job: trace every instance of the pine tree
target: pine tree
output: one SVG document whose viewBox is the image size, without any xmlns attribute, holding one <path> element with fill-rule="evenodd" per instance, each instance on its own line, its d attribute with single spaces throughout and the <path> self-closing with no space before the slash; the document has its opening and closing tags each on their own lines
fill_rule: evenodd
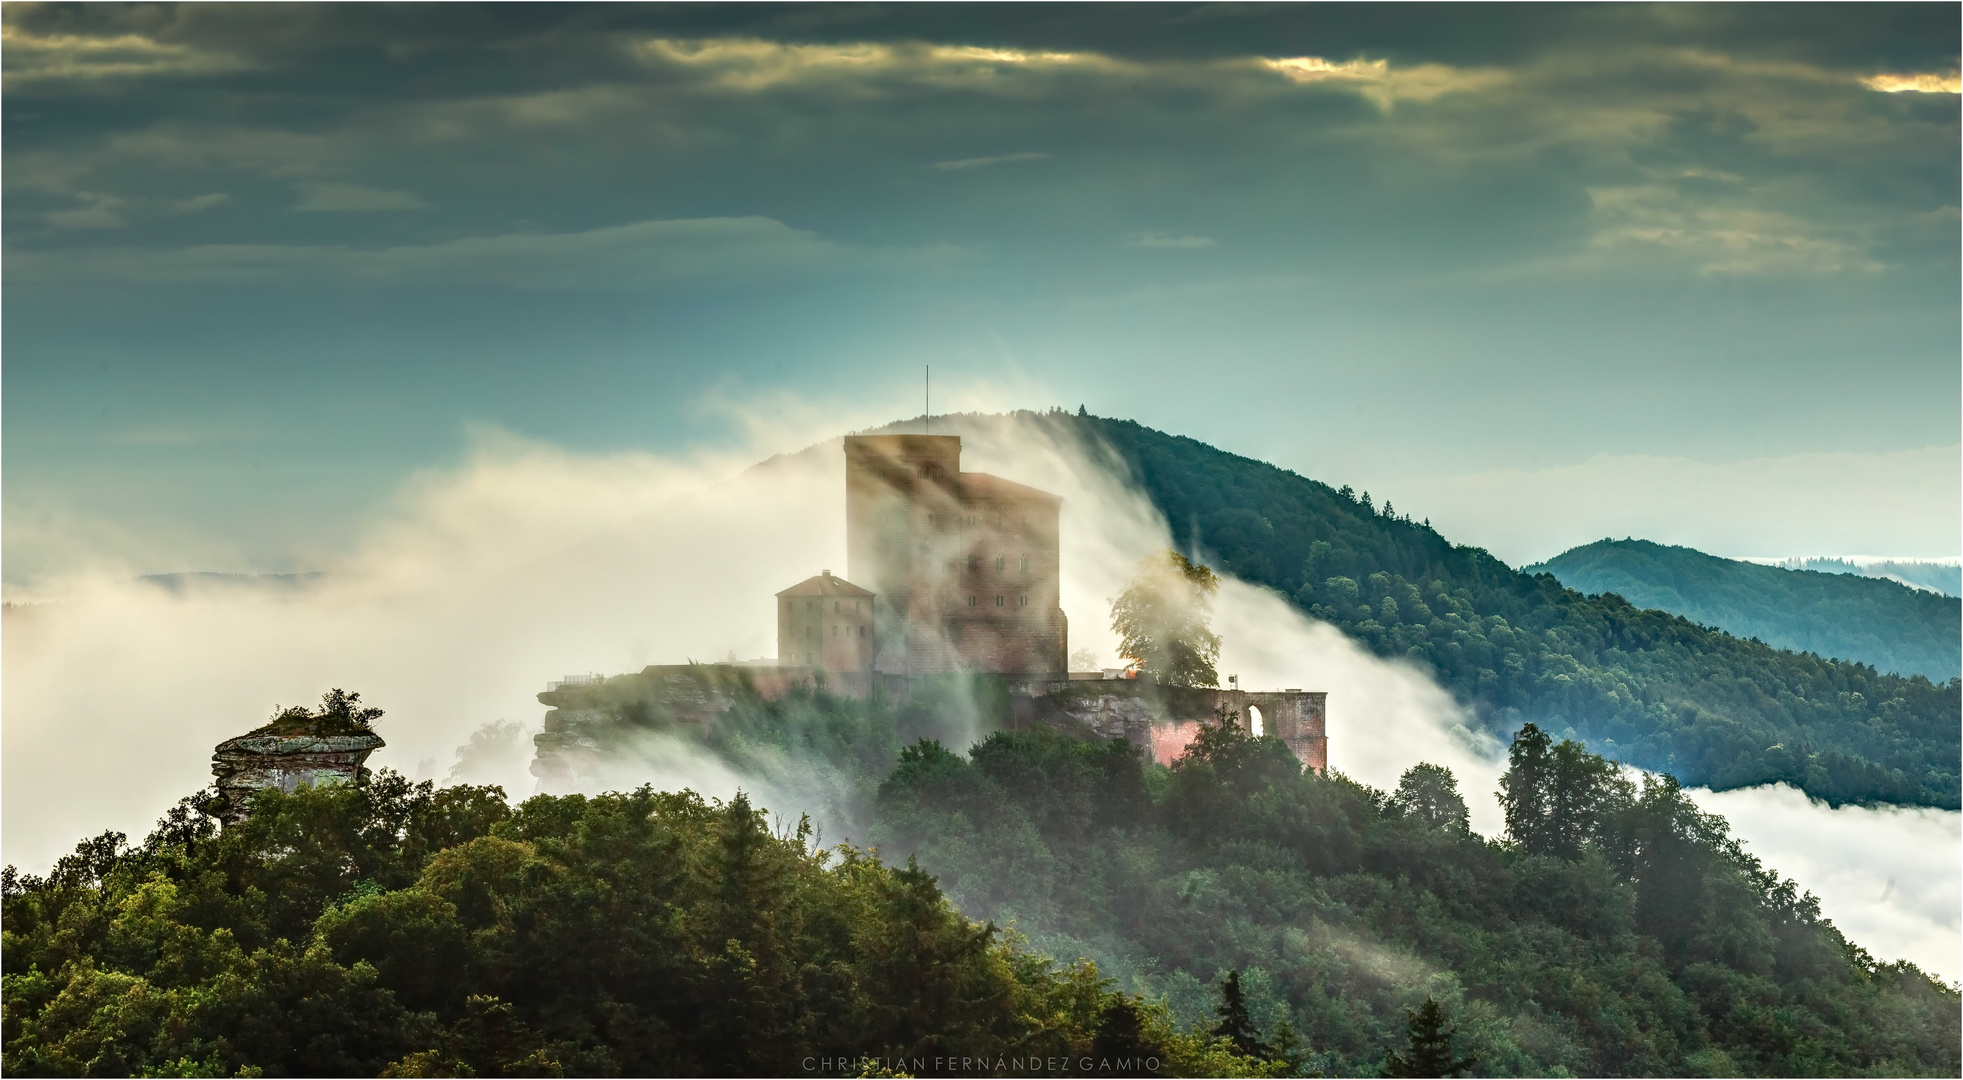
<svg viewBox="0 0 1963 1080">
<path fill-rule="evenodd" d="M 1389 1077 L 1424 1077 L 1435 1078 L 1461 1076 L 1478 1062 L 1476 1053 L 1460 1060 L 1453 1055 L 1452 1040 L 1458 1029 L 1456 1024 L 1447 1028 L 1444 1011 L 1429 995 L 1419 1011 L 1405 1010 L 1407 1018 L 1408 1040 L 1406 1051 L 1401 1055 L 1394 1050 L 1386 1052 L 1382 1075 Z"/>
<path fill-rule="evenodd" d="M 1247 1056 L 1266 1060 L 1274 1057 L 1275 1049 L 1262 1041 L 1248 1011 L 1242 991 L 1239 970 L 1231 971 L 1221 987 L 1221 1002 L 1216 1011 L 1222 1020 L 1212 1029 L 1211 1034 L 1229 1039 L 1240 1053 Z"/>
<path fill-rule="evenodd" d="M 1143 1077 L 1152 1075 L 1158 1060 L 1166 1055 L 1166 1050 L 1154 1040 L 1146 1027 L 1145 1020 L 1136 1000 L 1123 993 L 1117 993 L 1101 1012 L 1089 1055 L 1096 1061 L 1095 1068 L 1102 1075 L 1121 1077 Z"/>
</svg>

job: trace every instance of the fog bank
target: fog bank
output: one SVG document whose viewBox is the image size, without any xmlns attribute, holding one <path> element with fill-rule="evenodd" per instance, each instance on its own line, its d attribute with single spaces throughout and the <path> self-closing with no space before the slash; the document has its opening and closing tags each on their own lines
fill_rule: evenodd
<svg viewBox="0 0 1963 1080">
<path fill-rule="evenodd" d="M 161 586 L 104 568 L 49 584 L 5 614 L 0 707 L 4 707 L 4 860 L 38 873 L 82 838 L 112 827 L 139 838 L 175 800 L 208 784 L 210 747 L 263 722 L 278 705 L 312 703 L 327 687 L 347 687 L 389 711 L 377 727 L 390 744 L 369 761 L 418 778 L 503 783 L 511 796 L 530 795 L 529 740 L 546 710 L 534 697 L 551 680 L 579 672 L 625 673 L 655 663 L 769 656 L 774 650 L 774 592 L 826 568 L 844 572 L 843 461 L 836 438 L 753 467 L 749 456 L 674 458 L 645 454 L 590 455 L 487 432 L 462 465 L 416 476 L 356 543 L 304 587 Z M 1327 690 L 1331 767 L 1382 789 L 1420 760 L 1453 768 L 1480 834 L 1502 832 L 1496 793 L 1505 750 L 1416 667 L 1379 659 L 1268 591 L 1227 578 L 1216 601 L 1216 627 L 1224 641 L 1219 671 L 1249 689 Z M 1949 978 L 1958 977 L 1958 815 L 1926 810 L 1826 810 L 1783 788 L 1696 796 L 1728 819 L 1752 852 L 1821 897 L 1827 916 L 1878 957 L 1906 957 Z M 1107 610 L 1142 556 L 1172 543 L 1167 525 L 1101 448 L 1076 445 L 1029 417 L 936 417 L 935 430 L 964 435 L 964 469 L 995 473 L 1063 495 L 1063 595 L 1072 652 L 1090 651 L 1105 667 L 1118 664 Z M 800 762 L 773 762 L 766 775 L 744 775 L 694 744 L 657 738 L 609 779 L 730 796 L 740 788 L 786 818 L 836 796 L 834 781 Z"/>
<path fill-rule="evenodd" d="M 1687 792 L 1703 810 L 1724 816 L 1749 852 L 1820 899 L 1822 911 L 1848 938 L 1881 960 L 1906 959 L 1953 983 L 1963 977 L 1963 813 L 1930 808 L 1845 806 L 1835 809 L 1813 801 L 1787 784 L 1717 792 L 1693 788 Z"/>
</svg>

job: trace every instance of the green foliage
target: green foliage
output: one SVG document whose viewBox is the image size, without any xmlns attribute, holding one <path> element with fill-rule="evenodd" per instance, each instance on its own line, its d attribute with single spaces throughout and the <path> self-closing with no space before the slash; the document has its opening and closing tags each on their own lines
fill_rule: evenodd
<svg viewBox="0 0 1963 1080">
<path fill-rule="evenodd" d="M 1882 674 L 1867 664 L 1783 651 L 1658 611 L 1641 611 L 1615 594 L 1589 597 L 1562 587 L 1551 575 L 1518 573 L 1482 550 L 1451 544 L 1430 527 L 1376 508 L 1367 497 L 1127 421 L 1053 415 L 1028 418 L 1055 427 L 1057 436 L 1109 447 L 1179 536 L 1191 536 L 1212 566 L 1288 595 L 1304 611 L 1330 622 L 1380 656 L 1402 658 L 1424 667 L 1494 733 L 1511 732 L 1526 719 L 1631 764 L 1719 789 L 1784 781 L 1832 804 L 1890 802 L 1958 808 L 1963 747 L 1963 682 Z"/>
<path fill-rule="evenodd" d="M 1477 1064 L 1477 1054 L 1462 1059 L 1455 1056 L 1451 1045 L 1458 1026 L 1447 1027 L 1443 1010 L 1429 995 L 1417 1011 L 1407 1010 L 1408 1041 L 1405 1053 L 1387 1052 L 1383 1072 L 1385 1077 L 1454 1077 L 1463 1075 Z"/>
<path fill-rule="evenodd" d="M 1637 607 L 1658 609 L 1721 629 L 1739 638 L 1760 639 L 1774 647 L 1858 661 L 1882 670 L 1949 680 L 1963 672 L 1958 643 L 1963 640 L 1963 601 L 1881 578 L 1761 565 L 1712 556 L 1692 549 L 1637 540 L 1604 540 L 1568 551 L 1523 573 L 1549 572 L 1568 587 L 1588 594 L 1616 593 Z"/>
<path fill-rule="evenodd" d="M 252 731 L 250 735 L 296 736 L 301 735 L 327 736 L 372 734 L 373 721 L 385 715 L 383 709 L 362 705 L 360 694 L 334 688 L 325 693 L 318 709 L 311 710 L 304 706 L 277 708 L 268 723 Z"/>
<path fill-rule="evenodd" d="M 926 738 L 892 751 L 894 709 L 814 695 L 768 717 L 732 707 L 731 728 L 701 738 L 726 761 L 766 765 L 791 751 L 832 764 L 841 790 L 871 785 L 868 812 L 885 861 L 851 848 L 820 850 L 806 822 L 773 827 L 745 797 L 718 804 L 685 792 L 535 798 L 510 808 L 495 788 L 434 789 L 385 772 L 368 784 L 258 794 L 251 818 L 220 833 L 186 800 L 138 847 L 113 832 L 82 843 L 44 879 L 6 871 L 0 1063 L 10 1074 L 359 1075 L 802 1074 L 804 1055 L 833 1058 L 833 1074 L 1046 1071 L 1029 1060 L 1089 1056 L 1109 1075 L 1350 1075 L 1375 1073 L 1428 996 L 1458 1021 L 1456 1049 L 1492 1073 L 1956 1074 L 1958 994 L 1907 964 L 1878 964 L 1820 919 L 1817 903 L 1760 866 L 1670 781 L 1587 786 L 1606 766 L 1571 743 L 1524 739 L 1508 787 L 1543 809 L 1522 820 L 1547 846 L 1488 842 L 1466 830 L 1450 772 L 1414 767 L 1394 795 L 1303 770 L 1279 740 L 1249 736 L 1230 711 L 1216 716 L 1174 768 L 1149 765 L 1127 744 L 1077 742 L 1046 731 L 996 733 L 959 755 Z"/>
<path fill-rule="evenodd" d="M 1458 791 L 1456 780 L 1448 768 L 1428 763 L 1420 763 L 1405 771 L 1392 798 L 1395 807 L 1434 828 L 1462 831 L 1468 828 L 1468 812 L 1466 804 Z"/>
<path fill-rule="evenodd" d="M 1496 1075 L 1956 1073 L 1960 1066 L 1958 993 L 1906 964 L 1878 964 L 1821 918 L 1816 903 L 1743 852 L 1719 819 L 1698 813 L 1671 779 L 1631 788 L 1600 758 L 1525 732 L 1510 790 L 1539 809 L 1520 819 L 1534 841 L 1489 842 L 1466 830 L 1454 779 L 1436 765 L 1411 769 L 1395 795 L 1301 769 L 1278 739 L 1251 737 L 1229 712 L 1207 726 L 1174 767 L 1149 765 L 1128 745 L 1078 743 L 1043 731 L 995 733 L 964 755 L 917 742 L 878 791 L 876 838 L 887 853 L 907 853 L 939 878 L 961 910 L 1014 927 L 1050 955 L 1089 957 L 1128 994 L 1163 1005 L 1184 1026 L 1287 1072 L 1369 1076 L 1392 1059 L 1427 1062 L 1435 1051 Z"/>
<path fill-rule="evenodd" d="M 1242 989 L 1240 971 L 1232 971 L 1221 984 L 1221 1002 L 1216 1012 L 1220 1019 L 1210 1032 L 1213 1036 L 1226 1039 L 1243 1055 L 1260 1059 L 1269 1059 L 1275 1057 L 1275 1048 L 1262 1040 L 1250 1016 Z"/>
<path fill-rule="evenodd" d="M 1216 667 L 1221 639 L 1210 630 L 1211 604 L 1220 580 L 1209 568 L 1194 563 L 1176 551 L 1167 550 L 1145 557 L 1125 589 L 1112 603 L 1112 628 L 1120 637 L 1119 654 L 1164 686 L 1211 687 L 1218 684 Z"/>
<path fill-rule="evenodd" d="M 1632 786 L 1610 762 L 1589 753 L 1578 743 L 1567 739 L 1556 745 L 1536 726 L 1528 723 L 1517 733 L 1509 751 L 1510 765 L 1500 793 L 1508 834 L 1529 854 L 1574 858 L 1601 827 L 1611 807 L 1627 804 L 1632 796 Z"/>
<path fill-rule="evenodd" d="M 944 1059 L 988 1057 L 1040 1075 L 1089 1054 L 1112 1056 L 1106 1072 L 1170 1075 L 1261 1075 L 1267 1068 L 1177 1029 L 1163 1009 L 1113 992 L 1091 965 L 1057 966 L 993 927 L 961 917 L 917 864 L 892 868 L 851 847 L 817 850 L 807 825 L 773 831 L 744 796 L 722 804 L 685 792 L 533 798 L 512 809 L 497 788 L 414 786 L 386 771 L 368 786 L 260 792 L 249 819 L 218 834 L 186 799 L 139 848 L 113 833 L 83 843 L 45 879 L 5 872 L 3 1065 L 8 1075 L 798 1075 L 822 1057 L 897 1073 L 971 1072 Z"/>
</svg>

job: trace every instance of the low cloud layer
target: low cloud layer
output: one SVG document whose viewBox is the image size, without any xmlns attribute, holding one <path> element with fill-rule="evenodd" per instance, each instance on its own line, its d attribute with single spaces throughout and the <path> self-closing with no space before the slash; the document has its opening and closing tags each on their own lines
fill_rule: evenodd
<svg viewBox="0 0 1963 1080">
<path fill-rule="evenodd" d="M 359 249 L 339 245 L 225 244 L 173 249 L 103 247 L 45 252 L 8 251 L 7 274 L 19 280 L 98 278 L 159 283 L 260 286 L 309 281 L 376 286 L 453 288 L 459 285 L 552 290 L 636 290 L 658 285 L 792 278 L 818 272 L 925 266 L 947 259 L 951 251 L 865 251 L 843 246 L 766 217 L 644 221 L 574 233 L 515 233 L 461 238 L 426 244 Z M 322 184 L 297 209 L 316 211 L 412 210 L 422 204 L 406 194 Z"/>
<path fill-rule="evenodd" d="M 1924 808 L 1846 806 L 1833 810 L 1784 784 L 1720 792 L 1692 788 L 1690 795 L 1706 811 L 1724 816 L 1751 853 L 1819 898 L 1823 913 L 1851 940 L 1882 961 L 1904 958 L 1953 983 L 1963 979 L 1963 813 Z"/>
<path fill-rule="evenodd" d="M 312 581 L 272 588 L 188 579 L 171 588 L 139 581 L 108 564 L 44 583 L 5 613 L 4 849 L 7 862 L 42 869 L 81 838 L 111 827 L 140 836 L 171 802 L 209 782 L 209 747 L 333 686 L 353 689 L 389 711 L 378 727 L 390 745 L 370 761 L 416 777 L 503 782 L 514 796 L 531 793 L 524 746 L 545 711 L 534 695 L 566 674 L 630 672 L 649 664 L 765 656 L 774 651 L 773 592 L 825 568 L 844 569 L 843 460 L 835 440 L 749 468 L 745 459 L 578 454 L 540 443 L 487 434 L 463 466 L 423 474 L 402 490 L 381 521 Z M 1424 760 L 1453 768 L 1478 832 L 1498 836 L 1501 745 L 1468 729 L 1463 712 L 1416 668 L 1375 658 L 1268 592 L 1229 578 L 1217 598 L 1216 625 L 1224 640 L 1220 670 L 1250 689 L 1310 688 L 1329 692 L 1330 766 L 1374 786 L 1392 788 L 1404 769 Z M 1955 978 L 1958 814 L 1933 811 L 1829 811 L 1781 790 L 1700 795 L 1760 857 L 1820 895 L 1828 915 L 1877 956 L 1903 956 Z M 936 429 L 964 435 L 964 468 L 996 473 L 1064 495 L 1063 605 L 1071 617 L 1071 648 L 1117 663 L 1106 611 L 1142 555 L 1172 542 L 1165 523 L 1099 449 L 1056 439 L 1039 421 L 973 416 L 936 419 Z M 621 768 L 618 782 L 682 786 L 725 797 L 743 788 L 783 816 L 823 806 L 831 779 L 794 761 L 748 776 L 690 744 L 664 739 Z"/>
</svg>

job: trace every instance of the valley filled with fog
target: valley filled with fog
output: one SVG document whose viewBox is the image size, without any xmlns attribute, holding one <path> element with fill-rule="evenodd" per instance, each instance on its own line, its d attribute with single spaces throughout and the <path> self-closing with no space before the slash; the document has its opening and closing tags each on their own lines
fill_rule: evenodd
<svg viewBox="0 0 1963 1080">
<path fill-rule="evenodd" d="M 5 615 L 5 860 L 39 872 L 81 839 L 111 828 L 139 838 L 171 803 L 209 783 L 210 747 L 332 687 L 350 688 L 388 711 L 378 729 L 390 744 L 369 762 L 413 777 L 502 783 L 514 799 L 533 791 L 524 751 L 544 709 L 533 696 L 567 673 L 635 671 L 648 664 L 765 656 L 774 651 L 771 594 L 824 568 L 845 566 L 841 459 L 836 439 L 753 466 L 743 455 L 588 454 L 489 432 L 460 467 L 424 472 L 405 485 L 362 539 L 297 588 L 184 583 L 167 589 L 109 562 L 18 596 Z M 1421 760 L 1450 766 L 1468 800 L 1473 829 L 1491 837 L 1503 827 L 1495 794 L 1505 751 L 1416 667 L 1378 659 L 1273 593 L 1229 578 L 1218 599 L 1216 626 L 1224 641 L 1219 671 L 1250 689 L 1304 687 L 1328 691 L 1330 767 L 1384 790 Z M 1877 958 L 1905 958 L 1949 980 L 1959 978 L 1960 814 L 1927 808 L 1829 808 L 1783 786 L 1692 794 L 1707 811 L 1724 815 L 1748 851 L 1820 898 L 1824 914 Z M 1064 496 L 1064 608 L 1072 616 L 1070 644 L 1117 664 L 1107 608 L 1141 555 L 1172 543 L 1172 530 L 1096 448 L 1060 442 L 1010 418 L 964 418 L 965 464 Z M 800 796 L 677 743 L 667 756 L 642 759 L 620 778 L 727 797 L 746 789 L 780 815 L 796 816 Z M 851 822 L 831 822 L 828 840 L 850 840 Z"/>
</svg>

